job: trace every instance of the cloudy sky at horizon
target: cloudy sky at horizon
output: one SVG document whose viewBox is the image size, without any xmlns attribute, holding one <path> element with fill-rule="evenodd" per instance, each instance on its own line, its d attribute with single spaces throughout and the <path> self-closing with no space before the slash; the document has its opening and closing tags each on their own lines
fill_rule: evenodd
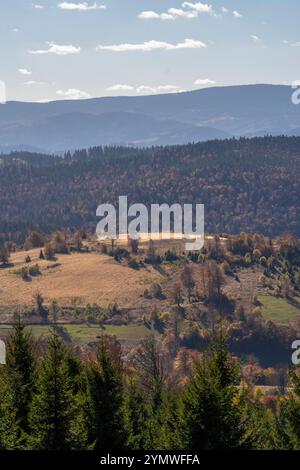
<svg viewBox="0 0 300 470">
<path fill-rule="evenodd" d="M 298 0 L 218 0 L 210 1 L 146 0 L 52 1 L 9 0 L 1 3 L 0 44 L 1 71 L 0 79 L 6 83 L 7 100 L 38 101 L 87 98 L 99 96 L 142 95 L 185 91 L 203 87 L 255 83 L 289 83 L 300 78 L 299 62 L 300 38 L 298 23 L 300 4 Z"/>
</svg>

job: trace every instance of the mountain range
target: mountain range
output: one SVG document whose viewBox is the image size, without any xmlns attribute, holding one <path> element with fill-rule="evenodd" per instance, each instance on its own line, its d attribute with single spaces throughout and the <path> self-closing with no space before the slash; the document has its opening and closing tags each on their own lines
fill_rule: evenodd
<svg viewBox="0 0 300 470">
<path fill-rule="evenodd" d="M 293 104 L 291 99 L 292 93 L 291 87 L 282 85 L 245 85 L 241 86 L 214 87 L 188 92 L 149 96 L 119 97 L 106 97 L 83 100 L 57 101 L 46 103 L 35 103 L 11 101 L 0 105 L 0 151 L 4 153 L 13 150 L 40 151 L 55 153 L 98 145 L 128 145 L 139 146 L 183 144 L 193 142 L 244 136 L 249 137 L 268 135 L 300 135 L 300 107 Z"/>
</svg>

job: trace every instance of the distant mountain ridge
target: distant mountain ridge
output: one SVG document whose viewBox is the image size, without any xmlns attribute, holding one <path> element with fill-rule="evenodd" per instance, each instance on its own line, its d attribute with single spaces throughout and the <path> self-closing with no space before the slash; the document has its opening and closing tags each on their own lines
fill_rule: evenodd
<svg viewBox="0 0 300 470">
<path fill-rule="evenodd" d="M 214 87 L 184 93 L 133 97 L 109 97 L 70 101 L 57 101 L 45 103 L 10 102 L 0 106 L 0 151 L 7 149 L 35 149 L 50 152 L 57 152 L 96 145 L 135 145 L 139 146 L 181 144 L 192 142 L 243 136 L 250 137 L 268 135 L 300 135 L 300 108 L 291 102 L 292 87 L 280 85 L 242 85 L 244 86 Z"/>
</svg>

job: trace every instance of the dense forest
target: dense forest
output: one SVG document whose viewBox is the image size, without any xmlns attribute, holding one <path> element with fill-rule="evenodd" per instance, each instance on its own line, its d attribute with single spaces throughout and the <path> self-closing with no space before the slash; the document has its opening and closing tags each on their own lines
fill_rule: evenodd
<svg viewBox="0 0 300 470">
<path fill-rule="evenodd" d="M 97 223 L 96 208 L 101 203 L 116 203 L 120 195 L 127 195 L 130 203 L 140 202 L 148 205 L 155 203 L 204 203 L 206 208 L 206 232 L 219 233 L 259 232 L 274 237 L 288 230 L 296 235 L 300 235 L 299 214 L 300 138 L 276 137 L 206 142 L 181 146 L 157 147 L 142 149 L 119 147 L 99 147 L 68 153 L 63 157 L 25 153 L 14 153 L 0 156 L 0 240 L 22 242 L 29 230 L 35 229 L 45 233 L 64 228 L 74 230 L 81 228 L 94 231 Z"/>
<path fill-rule="evenodd" d="M 220 330 L 214 334 L 210 347 L 195 361 L 190 375 L 185 382 L 177 383 L 170 381 L 166 372 L 164 357 L 154 335 L 142 341 L 131 361 L 131 367 L 124 367 L 120 344 L 111 337 L 102 336 L 95 354 L 83 357 L 64 344 L 54 329 L 49 335 L 43 358 L 37 358 L 36 351 L 40 347 L 21 323 L 17 322 L 9 340 L 7 350 L 7 365 L 0 368 L 0 388 L 1 392 L 0 417 L 0 449 L 14 450 L 19 449 L 52 450 L 86 449 L 100 451 L 127 449 L 135 450 L 232 449 L 300 449 L 300 436 L 299 432 L 300 406 L 299 375 L 295 369 L 290 371 L 290 385 L 294 388 L 287 395 L 274 397 L 269 400 L 255 392 L 251 384 L 241 380 L 239 361 L 228 353 L 225 334 Z"/>
</svg>

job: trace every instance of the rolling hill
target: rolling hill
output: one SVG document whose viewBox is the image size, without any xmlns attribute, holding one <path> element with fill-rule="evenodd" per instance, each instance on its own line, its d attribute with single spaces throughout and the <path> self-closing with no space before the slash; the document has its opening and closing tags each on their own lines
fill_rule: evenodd
<svg viewBox="0 0 300 470">
<path fill-rule="evenodd" d="M 285 135 L 299 135 L 300 117 L 300 108 L 291 103 L 291 87 L 278 85 L 249 85 L 247 86 L 215 87 L 183 93 L 133 97 L 109 97 L 72 101 L 59 101 L 43 103 L 10 102 L 0 106 L 0 148 L 22 149 L 35 148 L 50 152 L 57 152 L 96 145 L 137 145 L 141 146 L 156 145 L 181 144 L 191 142 L 242 136 Z"/>
</svg>

